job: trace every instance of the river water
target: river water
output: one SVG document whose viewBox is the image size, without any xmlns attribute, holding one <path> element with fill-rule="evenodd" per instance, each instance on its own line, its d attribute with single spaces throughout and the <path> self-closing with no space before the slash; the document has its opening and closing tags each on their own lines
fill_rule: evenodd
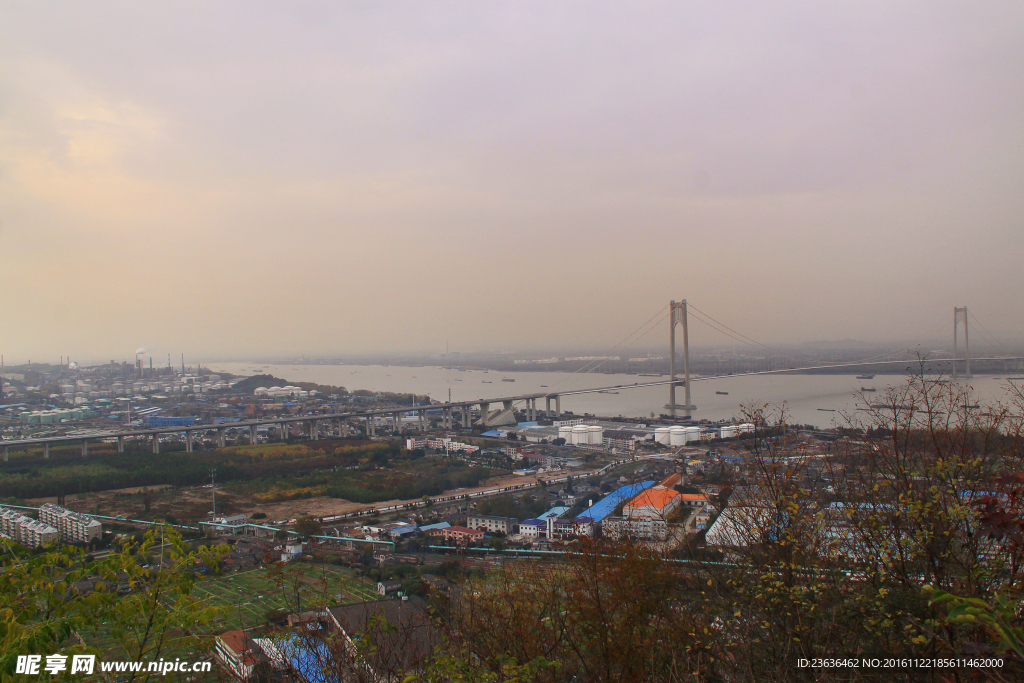
<svg viewBox="0 0 1024 683">
<path fill-rule="evenodd" d="M 541 392 L 563 391 L 668 379 L 623 374 L 468 371 L 431 366 L 343 365 L 268 365 L 248 363 L 212 363 L 207 366 L 216 371 L 240 375 L 268 374 L 293 382 L 298 381 L 345 387 L 351 391 L 360 389 L 428 395 L 433 399 L 460 401 Z M 879 400 L 887 386 L 899 386 L 907 381 L 907 375 L 875 375 L 873 379 L 858 379 L 853 375 L 821 375 L 781 374 L 752 376 L 729 376 L 704 379 L 694 378 L 691 401 L 697 406 L 692 418 L 716 420 L 740 417 L 744 407 L 769 405 L 767 409 L 777 411 L 784 405 L 789 423 L 811 424 L 823 428 L 844 423 L 842 412 L 853 414 L 863 402 L 857 395 L 861 388 L 876 388 L 877 392 L 864 394 L 871 400 Z M 586 394 L 561 397 L 561 410 L 605 416 L 649 417 L 667 412 L 664 407 L 668 400 L 668 386 L 620 389 L 617 393 Z M 979 403 L 988 404 L 1007 400 L 1007 376 L 976 376 L 959 382 L 971 386 Z M 683 403 L 683 388 L 678 388 L 677 403 Z M 542 398 L 537 408 L 544 409 Z"/>
</svg>

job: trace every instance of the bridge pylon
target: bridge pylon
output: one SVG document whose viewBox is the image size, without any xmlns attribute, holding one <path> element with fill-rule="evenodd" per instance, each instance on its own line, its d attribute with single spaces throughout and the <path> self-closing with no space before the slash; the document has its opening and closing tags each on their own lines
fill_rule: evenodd
<svg viewBox="0 0 1024 683">
<path fill-rule="evenodd" d="M 953 379 L 959 376 L 957 368 L 958 358 L 958 328 L 960 323 L 963 322 L 964 340 L 964 350 L 965 370 L 964 377 L 971 378 L 968 333 L 968 310 L 966 306 L 961 308 L 954 306 L 954 330 L 953 363 Z"/>
<path fill-rule="evenodd" d="M 688 329 L 687 302 L 684 298 L 681 302 L 670 301 L 670 375 L 672 381 L 669 385 L 669 406 L 671 416 L 675 418 L 677 408 L 682 408 L 686 417 L 691 417 L 691 411 L 696 408 L 691 403 L 689 354 L 688 349 Z M 676 400 L 677 375 L 676 364 L 676 325 L 682 326 L 683 346 L 683 352 L 684 390 L 685 404 L 677 407 Z"/>
</svg>

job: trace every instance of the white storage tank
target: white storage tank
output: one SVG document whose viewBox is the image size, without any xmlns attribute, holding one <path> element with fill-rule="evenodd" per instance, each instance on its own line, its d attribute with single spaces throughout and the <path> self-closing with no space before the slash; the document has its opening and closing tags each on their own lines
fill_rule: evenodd
<svg viewBox="0 0 1024 683">
<path fill-rule="evenodd" d="M 686 444 L 685 428 L 681 426 L 674 426 L 670 428 L 670 446 L 682 446 Z"/>
<path fill-rule="evenodd" d="M 589 437 L 588 443 L 592 445 L 601 445 L 603 442 L 603 428 L 597 425 L 592 425 L 588 427 Z"/>
<path fill-rule="evenodd" d="M 725 425 L 720 428 L 720 438 L 724 439 L 735 438 L 738 432 L 736 425 Z"/>
<path fill-rule="evenodd" d="M 739 434 L 748 433 L 754 433 L 754 425 L 751 423 L 742 423 L 737 427 Z"/>
<path fill-rule="evenodd" d="M 686 443 L 695 442 L 700 442 L 700 427 L 684 427 L 685 439 Z"/>
<path fill-rule="evenodd" d="M 558 431 L 558 437 L 564 439 L 566 444 L 572 443 L 572 426 L 559 426 Z"/>
<path fill-rule="evenodd" d="M 666 427 L 659 427 L 655 429 L 655 442 L 659 444 L 666 445 L 670 445 L 670 428 Z"/>
<path fill-rule="evenodd" d="M 577 425 L 573 427 L 572 434 L 573 439 L 572 442 L 574 445 L 587 444 L 588 440 L 589 428 L 585 425 Z"/>
</svg>

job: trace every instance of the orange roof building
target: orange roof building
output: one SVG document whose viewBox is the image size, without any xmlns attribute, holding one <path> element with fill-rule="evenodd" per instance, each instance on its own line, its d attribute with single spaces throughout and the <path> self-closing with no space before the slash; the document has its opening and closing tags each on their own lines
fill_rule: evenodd
<svg viewBox="0 0 1024 683">
<path fill-rule="evenodd" d="M 682 475 L 678 473 L 674 473 L 665 478 L 659 485 L 666 488 L 672 488 L 682 483 Z"/>
<path fill-rule="evenodd" d="M 681 494 L 681 503 L 692 508 L 702 508 L 708 504 L 707 497 L 701 493 L 688 493 L 684 494 Z"/>
<path fill-rule="evenodd" d="M 640 493 L 623 506 L 623 515 L 627 517 L 667 517 L 681 502 L 681 494 L 671 489 L 661 486 L 657 486 Z"/>
</svg>

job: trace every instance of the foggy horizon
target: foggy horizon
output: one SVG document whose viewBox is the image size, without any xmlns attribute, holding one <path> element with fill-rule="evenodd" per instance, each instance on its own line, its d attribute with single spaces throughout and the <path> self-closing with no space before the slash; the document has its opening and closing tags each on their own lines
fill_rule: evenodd
<svg viewBox="0 0 1024 683">
<path fill-rule="evenodd" d="M 345 5 L 148 5 L 6 5 L 0 32 L 0 282 L 6 296 L 0 350 L 6 363 L 129 360 L 140 346 L 159 359 L 196 360 L 432 354 L 454 352 L 615 351 L 615 346 L 670 302 L 682 299 L 762 344 L 785 347 L 828 340 L 951 349 L 954 305 L 970 308 L 972 349 L 1016 348 L 1024 340 L 1022 195 L 1024 123 L 1024 7 L 1007 1 L 966 7 L 928 3 L 644 5 L 547 4 Z M 668 353 L 666 321 L 624 353 Z M 694 350 L 731 346 L 729 338 L 691 321 Z"/>
</svg>

